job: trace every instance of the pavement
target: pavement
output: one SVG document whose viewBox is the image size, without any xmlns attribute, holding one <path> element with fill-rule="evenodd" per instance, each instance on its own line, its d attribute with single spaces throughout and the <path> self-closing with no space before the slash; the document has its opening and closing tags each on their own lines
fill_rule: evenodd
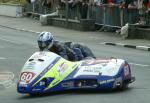
<svg viewBox="0 0 150 103">
<path fill-rule="evenodd" d="M 119 46 L 124 47 L 136 49 L 148 51 L 150 51 L 150 40 L 136 39 L 125 39 L 127 40 L 122 39 L 119 35 L 115 33 L 101 32 L 97 31 L 93 32 L 85 32 L 72 30 L 58 27 L 50 26 L 42 26 L 39 21 L 39 20 L 32 18 L 23 17 L 21 18 L 15 18 L 3 16 L 0 16 L 0 27 L 3 27 L 12 29 L 22 31 L 35 33 L 39 33 L 43 31 L 48 31 L 53 33 L 57 36 L 61 36 L 59 35 L 64 34 L 67 32 L 76 32 L 73 34 L 80 36 L 81 33 L 86 35 L 89 36 L 93 36 L 92 38 L 96 39 L 101 38 L 101 39 L 103 38 L 102 42 L 99 43 L 101 44 L 115 46 Z M 98 35 L 98 38 L 97 37 Z M 95 36 L 95 38 L 94 37 Z"/>
</svg>

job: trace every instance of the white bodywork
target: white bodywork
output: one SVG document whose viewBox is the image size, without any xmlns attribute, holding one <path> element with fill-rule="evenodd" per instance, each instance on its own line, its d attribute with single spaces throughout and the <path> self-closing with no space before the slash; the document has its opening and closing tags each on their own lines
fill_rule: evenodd
<svg viewBox="0 0 150 103">
<path fill-rule="evenodd" d="M 51 52 L 36 52 L 30 57 L 24 65 L 20 75 L 20 84 L 25 85 L 29 83 L 30 83 L 45 70 L 51 68 L 49 67 L 53 66 L 53 62 L 57 59 L 55 58 L 61 57 L 56 54 Z M 80 62 L 81 66 L 80 64 L 78 68 L 79 69 L 75 75 L 74 74 L 74 78 L 75 78 L 81 75 L 100 75 L 98 74 L 109 76 L 115 76 L 118 72 L 121 66 L 121 65 L 125 63 L 125 61 L 121 59 L 92 59 L 88 60 L 85 60 Z M 85 62 L 85 65 L 82 65 L 82 63 L 84 64 Z"/>
<path fill-rule="evenodd" d="M 52 62 L 58 57 L 59 57 L 59 56 L 51 52 L 37 52 L 33 54 L 27 61 L 24 65 L 20 75 L 20 83 L 25 84 L 27 84 L 31 82 L 43 71 L 47 68 L 51 66 L 52 66 Z M 29 81 L 29 82 L 26 81 L 30 80 Z"/>
<path fill-rule="evenodd" d="M 98 60 L 91 60 L 91 63 L 90 61 L 86 61 L 91 65 L 80 66 L 80 69 L 79 70 L 74 77 L 76 77 L 82 75 L 96 75 L 111 76 L 115 76 L 118 72 L 119 71 L 121 66 L 125 61 L 121 59 L 108 59 L 110 60 L 104 59 L 100 59 Z M 94 61 L 98 63 L 94 64 L 93 63 L 95 62 Z"/>
</svg>

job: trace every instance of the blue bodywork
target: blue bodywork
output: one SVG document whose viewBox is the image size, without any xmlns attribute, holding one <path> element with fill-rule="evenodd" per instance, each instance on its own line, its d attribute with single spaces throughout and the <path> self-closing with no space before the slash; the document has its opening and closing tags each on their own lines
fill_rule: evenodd
<svg viewBox="0 0 150 103">
<path fill-rule="evenodd" d="M 23 86 L 18 83 L 17 87 L 17 91 L 20 93 L 30 93 L 28 94 L 35 93 L 43 93 L 57 91 L 63 90 L 78 89 L 110 89 L 114 89 L 119 87 L 116 84 L 116 82 L 120 83 L 120 86 L 124 81 L 127 84 L 131 83 L 133 80 L 131 79 L 133 79 L 131 75 L 131 70 L 129 66 L 129 73 L 128 77 L 125 77 L 124 74 L 124 66 L 125 64 L 128 65 L 126 61 L 124 65 L 123 63 L 119 70 L 117 74 L 118 75 L 112 76 L 105 76 L 100 74 L 96 76 L 90 75 L 81 75 L 75 78 L 74 77 L 74 76 L 78 71 L 80 68 L 77 67 L 75 70 L 62 81 L 53 87 L 49 89 L 45 90 L 44 90 L 49 83 L 50 85 L 51 81 L 55 78 L 45 78 L 45 80 L 43 80 L 35 85 L 32 85 L 41 77 L 36 78 L 36 80 L 35 80 L 29 84 L 25 86 Z"/>
<path fill-rule="evenodd" d="M 17 91 L 20 93 L 27 93 L 31 94 L 42 93 L 57 91 L 65 90 L 84 89 L 96 89 L 100 90 L 105 89 L 111 89 L 122 88 L 126 87 L 129 83 L 132 83 L 135 79 L 132 75 L 131 70 L 129 65 L 125 60 L 112 58 L 97 58 L 93 59 L 90 58 L 85 60 L 74 62 L 69 61 L 52 52 L 36 52 L 29 58 L 23 67 L 23 68 L 20 74 L 20 79 L 18 82 L 17 87 Z"/>
</svg>

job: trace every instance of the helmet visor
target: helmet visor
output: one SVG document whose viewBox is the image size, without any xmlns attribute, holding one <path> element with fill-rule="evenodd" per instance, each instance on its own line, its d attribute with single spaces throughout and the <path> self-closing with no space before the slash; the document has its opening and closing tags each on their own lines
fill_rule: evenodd
<svg viewBox="0 0 150 103">
<path fill-rule="evenodd" d="M 45 48 L 47 46 L 46 43 L 47 42 L 39 41 L 38 42 L 38 46 L 41 48 Z"/>
</svg>

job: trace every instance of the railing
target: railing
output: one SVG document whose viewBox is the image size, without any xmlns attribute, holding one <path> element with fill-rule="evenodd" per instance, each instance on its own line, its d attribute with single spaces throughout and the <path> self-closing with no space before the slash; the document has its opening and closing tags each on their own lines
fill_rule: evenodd
<svg viewBox="0 0 150 103">
<path fill-rule="evenodd" d="M 32 3 L 28 3 L 27 6 L 26 13 L 35 14 L 37 15 L 46 14 L 52 13 L 54 11 L 52 9 L 42 5 L 41 1 L 39 1 Z"/>
<path fill-rule="evenodd" d="M 146 25 L 150 26 L 150 14 L 146 14 Z"/>
<path fill-rule="evenodd" d="M 135 8 L 130 9 L 124 8 L 120 8 L 120 6 L 118 5 L 114 5 L 104 4 L 102 5 L 96 6 L 94 5 L 90 6 L 88 5 L 87 15 L 87 19 L 94 19 L 96 24 L 99 25 L 101 25 L 111 27 L 121 28 L 123 26 L 127 23 L 133 24 L 138 23 L 139 19 L 138 9 L 133 9 Z M 52 12 L 53 10 L 50 9 L 41 5 L 41 3 L 37 2 L 33 3 L 35 4 L 28 4 L 27 12 L 41 14 L 47 14 Z M 71 19 L 75 19 L 78 20 L 82 19 L 81 13 L 82 13 L 81 7 L 79 5 L 75 5 L 77 6 L 70 8 L 68 5 L 68 13 L 67 18 Z M 61 18 L 65 18 L 66 16 L 66 9 L 65 5 L 58 10 L 60 11 L 59 13 Z M 147 27 L 148 26 L 150 26 L 150 14 L 146 14 L 146 18 L 145 18 Z"/>
<path fill-rule="evenodd" d="M 136 9 L 132 9 L 120 8 L 120 6 L 118 5 L 103 5 L 99 6 L 96 6 L 96 23 L 99 24 L 106 26 L 112 27 L 116 27 L 119 28 L 123 26 L 127 23 L 134 24 L 138 22 L 139 21 L 138 18 L 139 20 L 138 16 L 139 18 L 138 14 L 138 10 Z"/>
</svg>

